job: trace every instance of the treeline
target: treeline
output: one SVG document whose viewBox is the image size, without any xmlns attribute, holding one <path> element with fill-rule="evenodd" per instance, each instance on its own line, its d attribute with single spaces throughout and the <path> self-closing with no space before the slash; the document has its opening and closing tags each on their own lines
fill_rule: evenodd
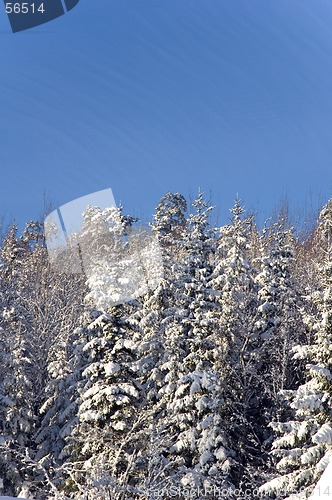
<svg viewBox="0 0 332 500">
<path fill-rule="evenodd" d="M 71 275 L 52 270 L 48 258 L 42 224 L 29 222 L 21 237 L 13 225 L 3 240 L 0 259 L 0 476 L 3 494 L 16 495 L 22 490 L 35 499 L 73 499 L 234 498 L 307 498 L 314 487 L 332 456 L 332 199 L 321 211 L 317 225 L 305 240 L 300 240 L 283 216 L 259 230 L 252 215 L 247 215 L 238 199 L 231 211 L 229 223 L 217 228 L 209 223 L 213 209 L 201 193 L 189 209 L 182 195 L 169 193 L 159 202 L 151 224 L 163 252 L 164 278 L 153 291 L 128 303 L 98 309 L 92 302 L 94 283 L 79 274 Z M 114 211 L 116 220 L 125 226 L 135 223 L 132 218 L 124 216 L 121 208 Z"/>
</svg>

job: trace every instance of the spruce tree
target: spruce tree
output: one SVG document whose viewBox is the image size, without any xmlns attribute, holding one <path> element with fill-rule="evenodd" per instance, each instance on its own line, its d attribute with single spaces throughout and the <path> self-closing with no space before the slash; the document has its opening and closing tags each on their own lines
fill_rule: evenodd
<svg viewBox="0 0 332 500">
<path fill-rule="evenodd" d="M 318 233 L 325 260 L 318 262 L 317 268 L 320 278 L 320 288 L 306 298 L 315 303 L 317 312 L 314 318 L 304 313 L 304 319 L 313 333 L 311 343 L 299 345 L 293 349 L 295 359 L 305 360 L 307 369 L 306 382 L 293 391 L 286 391 L 285 396 L 289 402 L 292 415 L 287 421 L 272 422 L 271 426 L 277 435 L 272 447 L 272 454 L 276 459 L 276 470 L 275 477 L 261 487 L 261 492 L 273 495 L 278 499 L 281 493 L 290 498 L 307 498 L 317 482 L 332 456 L 332 415 L 331 411 L 332 393 L 331 355 L 332 337 L 332 203 L 331 199 L 320 213 L 318 229 Z"/>
<path fill-rule="evenodd" d="M 305 330 L 300 311 L 303 302 L 295 284 L 294 273 L 294 255 L 295 241 L 292 228 L 284 229 L 282 221 L 275 224 L 270 228 L 267 237 L 263 237 L 262 256 L 259 263 L 260 271 L 255 280 L 258 286 L 258 304 L 255 331 L 258 336 L 260 349 L 258 358 L 261 387 L 261 399 L 265 401 L 265 413 L 270 406 L 276 415 L 278 408 L 279 391 L 293 388 L 297 378 L 291 351 L 292 347 L 304 339 Z"/>
<path fill-rule="evenodd" d="M 34 458 L 39 446 L 35 438 L 40 429 L 41 421 L 39 411 L 46 399 L 45 388 L 49 382 L 50 363 L 61 357 L 66 345 L 68 334 L 79 315 L 81 282 L 79 278 L 67 276 L 60 276 L 51 270 L 44 242 L 43 226 L 37 222 L 29 222 L 23 232 L 22 236 L 18 238 L 16 227 L 11 228 L 3 244 L 1 256 L 2 264 L 0 274 L 2 293 L 2 321 L 4 364 L 3 388 L 5 400 L 9 405 L 3 418 L 4 433 L 3 454 L 6 458 L 6 466 L 12 475 L 16 469 L 20 471 L 15 480 L 6 482 L 9 493 L 17 493 L 23 484 L 33 480 L 37 484 L 43 469 Z"/>
<path fill-rule="evenodd" d="M 214 237 L 209 227 L 209 215 L 212 209 L 205 200 L 202 192 L 193 204 L 194 212 L 189 215 L 187 234 L 184 243 L 185 255 L 171 286 L 174 292 L 174 314 L 168 317 L 165 326 L 165 341 L 163 355 L 159 368 L 165 382 L 158 392 L 156 408 L 158 417 L 158 431 L 170 445 L 163 453 L 174 485 L 178 487 L 208 487 L 212 485 L 229 486 L 228 473 L 234 455 L 228 444 L 227 433 L 223 426 L 221 410 L 223 405 L 220 375 L 214 368 L 215 360 L 218 355 L 215 342 L 217 328 L 218 307 L 215 301 L 215 295 L 208 282 L 212 272 L 212 258 L 214 250 Z"/>
<path fill-rule="evenodd" d="M 156 208 L 156 212 L 153 218 L 152 228 L 157 235 L 162 251 L 165 273 L 167 277 L 172 275 L 173 271 L 173 266 L 177 264 L 181 259 L 182 253 L 181 249 L 183 240 L 186 232 L 187 221 L 186 217 L 187 207 L 187 203 L 185 199 L 181 194 L 169 192 L 160 200 Z"/>
<path fill-rule="evenodd" d="M 71 479 L 66 480 L 69 492 L 74 481 L 78 496 L 83 491 L 90 494 L 91 499 L 98 490 L 98 485 L 106 481 L 113 492 L 114 498 L 123 490 L 134 488 L 137 480 L 140 458 L 140 450 L 144 445 L 141 438 L 142 425 L 140 417 L 145 401 L 144 391 L 137 379 L 136 369 L 137 365 L 136 344 L 138 340 L 132 326 L 125 320 L 127 306 L 118 306 L 98 316 L 87 328 L 88 337 L 86 343 L 81 348 L 81 380 L 74 383 L 79 389 L 77 416 L 77 423 L 67 439 L 68 458 L 64 468 L 69 471 Z"/>
<path fill-rule="evenodd" d="M 257 396 L 257 336 L 254 331 L 255 311 L 257 304 L 257 289 L 254 279 L 256 271 L 250 259 L 251 253 L 250 247 L 253 228 L 253 218 L 246 215 L 241 202 L 237 199 L 231 211 L 232 216 L 230 223 L 220 228 L 217 246 L 214 269 L 211 280 L 211 285 L 215 290 L 220 308 L 219 327 L 219 335 L 216 340 L 220 354 L 216 365 L 224 380 L 222 396 L 225 400 L 224 411 L 224 420 L 228 430 L 228 437 L 236 456 L 231 473 L 232 480 L 237 487 L 242 484 L 246 486 L 254 481 L 255 470 L 260 462 L 261 437 L 259 433 L 257 418 L 258 405 Z"/>
</svg>

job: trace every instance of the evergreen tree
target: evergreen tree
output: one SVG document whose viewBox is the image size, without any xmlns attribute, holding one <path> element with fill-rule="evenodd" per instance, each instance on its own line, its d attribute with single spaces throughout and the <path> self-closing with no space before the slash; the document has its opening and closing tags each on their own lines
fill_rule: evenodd
<svg viewBox="0 0 332 500">
<path fill-rule="evenodd" d="M 45 400 L 45 387 L 49 378 L 49 362 L 60 357 L 69 332 L 79 313 L 80 305 L 79 294 L 81 287 L 81 281 L 78 277 L 62 276 L 53 273 L 49 265 L 44 240 L 43 228 L 40 223 L 29 222 L 22 235 L 18 239 L 16 227 L 11 229 L 4 241 L 1 258 L 2 308 L 3 342 L 5 357 L 3 384 L 6 400 L 10 406 L 3 421 L 6 435 L 4 454 L 10 475 L 15 471 L 14 458 L 20 473 L 14 481 L 6 483 L 9 493 L 17 492 L 21 487 L 23 481 L 29 482 L 34 474 L 32 471 L 34 458 L 38 445 L 35 440 L 35 432 L 39 430 L 40 421 L 39 410 Z"/>
<path fill-rule="evenodd" d="M 164 384 L 159 390 L 156 407 L 158 421 L 157 425 L 158 433 L 164 437 L 169 446 L 163 453 L 175 486 L 206 487 L 213 485 L 230 486 L 227 478 L 233 454 L 228 445 L 227 434 L 223 427 L 221 411 L 223 403 L 220 386 L 220 374 L 214 370 L 215 359 L 218 355 L 215 342 L 216 331 L 218 327 L 217 318 L 218 308 L 215 302 L 215 296 L 208 283 L 212 270 L 211 260 L 214 250 L 214 239 L 208 225 L 209 214 L 213 207 L 209 206 L 201 193 L 193 204 L 195 211 L 189 215 L 187 236 L 184 241 L 185 256 L 173 284 L 175 309 L 173 316 L 169 316 L 165 325 L 165 340 L 163 356 L 158 367 L 163 376 Z"/>
<path fill-rule="evenodd" d="M 50 266 L 41 223 L 29 222 L 21 237 L 13 225 L 2 243 L 0 261 L 0 486 L 2 494 L 30 496 L 37 499 L 123 500 L 175 496 L 180 499 L 189 491 L 197 499 L 213 497 L 213 488 L 228 488 L 228 498 L 238 498 L 235 487 L 248 491 L 261 484 L 261 498 L 307 498 L 332 457 L 332 372 L 331 361 L 332 329 L 332 200 L 321 210 L 317 232 L 304 241 L 296 238 L 283 217 L 260 233 L 237 199 L 233 208 L 231 221 L 216 232 L 208 224 L 212 210 L 201 192 L 186 219 L 186 202 L 181 195 L 168 193 L 158 205 L 151 233 L 134 225 L 135 219 L 123 215 L 121 208 L 87 209 L 82 233 L 71 236 L 64 264 L 75 254 L 82 274 L 65 274 L 65 265 Z M 157 238 L 162 248 L 165 268 L 164 277 L 160 272 Z"/>
<path fill-rule="evenodd" d="M 83 492 L 93 499 L 99 485 L 106 481 L 113 492 L 114 498 L 124 489 L 135 486 L 136 477 L 134 470 L 139 469 L 140 450 L 143 446 L 140 433 L 142 426 L 138 417 L 144 405 L 145 397 L 143 389 L 137 379 L 136 368 L 137 364 L 136 345 L 138 341 L 135 332 L 125 318 L 128 306 L 118 306 L 100 315 L 86 328 L 87 340 L 80 348 L 81 360 L 76 366 L 80 366 L 81 380 L 74 382 L 79 389 L 79 394 L 76 425 L 66 440 L 68 444 L 65 453 L 69 456 L 63 467 L 71 475 L 66 487 L 70 492 L 74 481 L 73 495 L 76 489 L 78 496 Z"/>
<path fill-rule="evenodd" d="M 293 366 L 291 350 L 298 342 L 304 339 L 304 327 L 300 312 L 302 301 L 296 289 L 293 276 L 294 272 L 294 251 L 295 243 L 292 229 L 284 229 L 282 223 L 275 223 L 270 230 L 267 238 L 267 243 L 263 241 L 262 250 L 263 254 L 260 260 L 260 273 L 256 276 L 255 280 L 259 287 L 258 292 L 259 301 L 255 326 L 255 330 L 259 338 L 260 350 L 258 359 L 261 384 L 261 396 L 265 401 L 265 412 L 270 406 L 276 413 L 278 405 L 278 399 L 280 391 L 293 388 L 296 382 L 296 373 Z"/>
<path fill-rule="evenodd" d="M 216 367 L 224 379 L 222 395 L 226 403 L 224 409 L 224 419 L 227 426 L 229 439 L 237 459 L 230 474 L 235 486 L 253 484 L 255 475 L 255 470 L 260 463 L 261 441 L 260 429 L 257 421 L 258 403 L 257 383 L 258 379 L 257 366 L 257 336 L 254 331 L 255 311 L 257 304 L 257 290 L 254 279 L 256 271 L 249 259 L 251 252 L 250 244 L 253 231 L 253 217 L 245 217 L 245 210 L 237 198 L 231 213 L 231 223 L 221 227 L 216 252 L 216 263 L 212 276 L 211 285 L 216 291 L 220 308 L 219 329 L 220 333 L 217 342 L 220 354 Z"/>
<path fill-rule="evenodd" d="M 34 404 L 34 398 L 36 394 L 33 384 L 34 361 L 30 335 L 31 331 L 29 313 L 24 306 L 24 293 L 28 285 L 25 281 L 26 264 L 31 250 L 27 242 L 17 237 L 17 228 L 13 225 L 4 240 L 1 255 L 1 274 L 2 296 L 1 327 L 2 360 L 1 375 L 2 395 L 1 444 L 2 450 L 0 462 L 1 474 L 3 478 L 5 491 L 11 494 L 17 493 L 25 478 L 29 474 L 24 464 L 20 464 L 21 456 L 31 449 L 31 438 L 36 420 Z"/>
<path fill-rule="evenodd" d="M 172 275 L 172 269 L 174 265 L 181 260 L 181 243 L 185 235 L 187 223 L 186 217 L 187 207 L 187 203 L 185 199 L 181 194 L 169 192 L 161 199 L 156 208 L 156 212 L 153 218 L 152 228 L 157 235 L 162 249 L 162 253 L 165 272 L 167 277 Z"/>
<path fill-rule="evenodd" d="M 282 422 L 273 422 L 271 426 L 279 436 L 275 440 L 272 447 L 272 454 L 277 460 L 276 466 L 277 472 L 275 477 L 261 487 L 261 492 L 273 494 L 279 499 L 280 492 L 290 495 L 290 498 L 307 498 L 327 465 L 332 455 L 332 422 L 331 415 L 332 391 L 331 356 L 332 334 L 332 202 L 331 199 L 320 213 L 318 231 L 325 254 L 324 262 L 319 262 L 318 269 L 320 277 L 320 289 L 314 292 L 308 299 L 315 301 L 318 315 L 314 318 L 306 315 L 305 319 L 308 325 L 313 331 L 313 340 L 311 344 L 300 345 L 293 349 L 295 359 L 301 359 L 307 361 L 307 378 L 305 383 L 301 385 L 294 391 L 286 391 L 285 395 L 290 402 L 290 406 L 293 411 L 292 417 L 288 421 Z"/>
</svg>

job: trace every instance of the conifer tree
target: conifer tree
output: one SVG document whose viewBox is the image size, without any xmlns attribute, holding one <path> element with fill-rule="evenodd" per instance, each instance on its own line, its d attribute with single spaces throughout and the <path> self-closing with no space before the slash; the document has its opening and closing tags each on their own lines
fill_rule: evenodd
<svg viewBox="0 0 332 500">
<path fill-rule="evenodd" d="M 35 416 L 34 397 L 36 394 L 32 378 L 34 362 L 31 346 L 31 333 L 29 313 L 24 306 L 24 293 L 29 285 L 25 281 L 26 263 L 30 253 L 30 249 L 28 243 L 17 237 L 17 228 L 12 226 L 4 240 L 1 255 L 1 277 L 2 293 L 1 328 L 2 360 L 1 373 L 2 397 L 1 442 L 1 472 L 4 482 L 5 491 L 11 494 L 17 493 L 27 473 L 27 469 L 22 463 L 21 467 L 19 455 L 24 455 L 26 450 L 30 451 L 31 445 L 31 438 L 35 422 Z"/>
<path fill-rule="evenodd" d="M 182 195 L 169 193 L 159 202 L 151 231 L 135 231 L 134 219 L 123 215 L 121 208 L 100 209 L 88 207 L 82 233 L 69 238 L 80 260 L 81 274 L 65 274 L 63 266 L 51 267 L 45 246 L 42 223 L 29 222 L 21 237 L 13 225 L 1 245 L 0 268 L 0 487 L 6 495 L 26 495 L 42 500 L 48 498 L 80 500 L 151 498 L 184 497 L 189 490 L 197 500 L 213 497 L 214 488 L 228 488 L 228 498 L 238 498 L 235 487 L 247 492 L 259 485 L 261 498 L 307 499 L 332 457 L 332 200 L 322 209 L 317 230 L 303 243 L 282 218 L 260 233 L 237 199 L 231 213 L 231 221 L 217 231 L 210 228 L 211 207 L 201 192 L 186 219 L 186 203 Z M 159 245 L 143 246 L 143 237 L 162 246 L 165 270 L 164 277 L 152 266 Z"/>
<path fill-rule="evenodd" d="M 272 447 L 272 454 L 276 459 L 276 476 L 260 488 L 263 493 L 274 494 L 277 498 L 280 493 L 288 494 L 290 498 L 307 498 L 317 482 L 332 456 L 332 415 L 331 411 L 332 395 L 331 353 L 332 339 L 332 201 L 330 200 L 320 213 L 318 229 L 318 233 L 324 253 L 324 260 L 318 263 L 317 269 L 320 277 L 320 289 L 315 291 L 308 299 L 314 301 L 317 307 L 317 313 L 316 317 L 305 315 L 305 319 L 309 328 L 313 330 L 313 343 L 300 345 L 293 349 L 295 359 L 305 360 L 307 364 L 307 375 L 306 382 L 293 391 L 286 391 L 285 396 L 289 401 L 292 412 L 291 418 L 283 422 L 272 422 L 271 426 L 277 435 Z"/>
<path fill-rule="evenodd" d="M 162 250 L 164 266 L 166 276 L 172 275 L 172 269 L 173 265 L 180 261 L 182 253 L 181 250 L 181 243 L 185 235 L 187 223 L 186 217 L 187 207 L 187 203 L 185 199 L 181 194 L 169 192 L 160 200 L 156 208 L 156 212 L 153 218 L 152 227 L 158 237 Z"/>
<path fill-rule="evenodd" d="M 174 296 L 176 307 L 172 318 L 170 315 L 165 325 L 165 342 L 163 356 L 159 367 L 165 382 L 159 390 L 156 408 L 158 412 L 158 431 L 170 445 L 164 453 L 169 471 L 173 471 L 172 479 L 175 485 L 192 487 L 217 485 L 229 486 L 228 473 L 234 455 L 228 444 L 227 433 L 223 427 L 221 412 L 223 401 L 220 395 L 220 374 L 214 370 L 215 359 L 218 355 L 214 339 L 218 328 L 217 317 L 218 308 L 215 302 L 215 296 L 208 283 L 212 270 L 212 258 L 214 250 L 214 239 L 208 224 L 208 218 L 212 208 L 204 199 L 201 192 L 193 204 L 194 212 L 189 215 L 187 235 L 184 242 L 185 256 L 173 284 Z"/>
<path fill-rule="evenodd" d="M 8 492 L 18 492 L 23 481 L 29 482 L 34 473 L 31 474 L 34 458 L 38 445 L 35 440 L 35 434 L 39 429 L 40 421 L 39 410 L 45 400 L 45 390 L 49 377 L 49 363 L 60 357 L 66 343 L 67 336 L 79 313 L 81 283 L 79 278 L 58 275 L 53 273 L 49 265 L 44 240 L 43 226 L 37 222 L 29 222 L 21 237 L 17 237 L 17 229 L 12 227 L 4 241 L 1 257 L 2 264 L 0 273 L 1 277 L 3 304 L 2 308 L 3 342 L 5 357 L 3 384 L 6 400 L 9 405 L 4 420 L 6 437 L 4 445 L 9 443 L 4 453 L 9 470 L 15 471 L 15 466 L 8 457 L 8 452 L 16 461 L 17 467 L 20 471 L 20 478 L 8 485 Z"/>
<path fill-rule="evenodd" d="M 261 440 L 257 423 L 257 347 L 257 337 L 254 331 L 255 311 L 257 300 L 257 289 L 254 281 L 255 269 L 249 259 L 250 255 L 250 240 L 253 229 L 253 222 L 252 217 L 245 216 L 245 211 L 238 198 L 231 210 L 231 223 L 221 227 L 216 252 L 216 264 L 212 275 L 211 286 L 215 289 L 220 307 L 219 329 L 220 333 L 217 342 L 220 354 L 217 364 L 218 370 L 224 377 L 223 394 L 226 403 L 224 409 L 225 419 L 231 444 L 236 454 L 237 460 L 233 467 L 232 476 L 234 484 L 238 485 L 253 480 L 253 472 L 259 461 Z"/>
<path fill-rule="evenodd" d="M 259 299 L 255 327 L 259 340 L 260 350 L 258 358 L 260 378 L 263 383 L 261 387 L 261 396 L 265 401 L 266 407 L 271 406 L 276 412 L 278 405 L 278 395 L 281 390 L 293 388 L 296 381 L 291 351 L 292 347 L 304 338 L 304 327 L 300 312 L 302 301 L 295 285 L 294 274 L 294 251 L 295 243 L 292 229 L 284 229 L 282 221 L 271 226 L 267 239 L 267 244 L 262 243 L 262 256 L 260 260 L 260 273 L 256 276 L 255 280 L 259 287 L 258 292 Z"/>
<path fill-rule="evenodd" d="M 133 470 L 139 469 L 140 450 L 144 445 L 141 441 L 142 425 L 138 425 L 137 421 L 145 401 L 144 391 L 137 379 L 136 336 L 130 325 L 125 318 L 128 307 L 119 305 L 100 315 L 87 327 L 88 340 L 81 348 L 81 375 L 77 415 L 78 421 L 67 441 L 68 445 L 68 459 L 64 467 L 70 472 L 71 468 L 76 469 L 75 473 L 71 473 L 71 477 L 75 482 L 79 495 L 81 491 L 90 492 L 92 499 L 99 482 L 108 481 L 114 494 L 118 494 L 121 488 L 134 487 L 137 480 Z M 67 487 L 71 484 L 69 479 Z M 81 468 L 81 473 L 76 470 Z M 135 427 L 135 433 L 131 433 Z"/>
</svg>

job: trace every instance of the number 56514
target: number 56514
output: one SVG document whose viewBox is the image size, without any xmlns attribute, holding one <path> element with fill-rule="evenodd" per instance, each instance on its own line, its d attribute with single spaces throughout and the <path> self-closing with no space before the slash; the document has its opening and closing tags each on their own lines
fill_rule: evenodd
<svg viewBox="0 0 332 500">
<path fill-rule="evenodd" d="M 34 3 L 30 3 L 26 2 L 21 4 L 17 3 L 7 2 L 6 5 L 6 10 L 7 14 L 13 14 L 11 13 L 18 14 L 28 14 L 29 12 L 33 14 L 36 12 L 45 13 L 44 4 L 42 3 L 38 5 Z"/>
</svg>

